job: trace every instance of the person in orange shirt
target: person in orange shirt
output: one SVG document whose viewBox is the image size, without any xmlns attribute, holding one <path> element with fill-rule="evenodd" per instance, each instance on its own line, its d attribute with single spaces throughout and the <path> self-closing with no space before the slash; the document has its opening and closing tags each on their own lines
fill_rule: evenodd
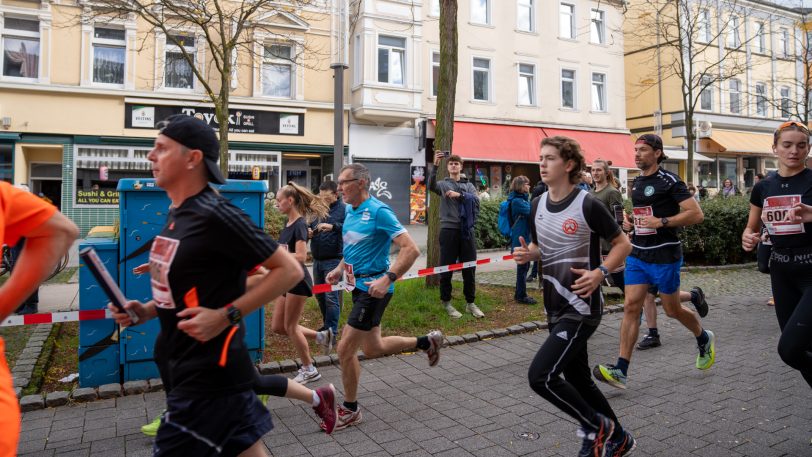
<svg viewBox="0 0 812 457">
<path fill-rule="evenodd" d="M 54 206 L 48 204 L 32 194 L 16 188 L 5 182 L 0 182 L 0 239 L 4 244 L 14 245 L 23 235 L 27 240 L 13 271 L 8 279 L 0 288 L 0 320 L 6 319 L 38 286 L 53 270 L 56 264 L 78 236 L 78 229 L 72 222 L 56 210 Z M 0 457 L 16 456 L 20 427 L 20 415 L 18 402 L 12 386 L 12 378 L 4 357 L 5 347 L 4 341 L 0 337 L 0 431 Z"/>
</svg>

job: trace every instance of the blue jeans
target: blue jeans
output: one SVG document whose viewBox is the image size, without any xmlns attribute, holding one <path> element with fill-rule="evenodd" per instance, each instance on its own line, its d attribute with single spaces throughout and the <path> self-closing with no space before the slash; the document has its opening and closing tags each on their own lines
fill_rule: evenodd
<svg viewBox="0 0 812 457">
<path fill-rule="evenodd" d="M 528 297 L 526 286 L 526 279 L 528 271 L 530 268 L 530 263 L 526 263 L 521 265 L 517 265 L 516 285 L 514 298 L 518 300 L 524 299 Z"/>
<path fill-rule="evenodd" d="M 317 294 L 316 296 L 324 321 L 323 329 L 331 328 L 334 334 L 338 336 L 338 324 L 340 313 L 340 304 L 339 299 L 340 291 L 333 291 L 327 293 Z M 313 266 L 313 277 L 314 285 L 326 283 L 325 278 L 328 273 L 337 267 L 341 259 L 317 260 L 314 259 Z"/>
</svg>

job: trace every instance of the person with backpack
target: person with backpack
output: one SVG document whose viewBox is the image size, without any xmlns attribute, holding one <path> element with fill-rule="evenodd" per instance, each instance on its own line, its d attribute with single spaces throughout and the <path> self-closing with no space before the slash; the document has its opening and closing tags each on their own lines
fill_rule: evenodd
<svg viewBox="0 0 812 457">
<path fill-rule="evenodd" d="M 441 151 L 437 151 L 434 158 L 434 164 L 431 168 L 428 183 L 429 190 L 440 196 L 440 232 L 439 236 L 440 252 L 440 265 L 476 260 L 476 240 L 473 227 L 479 208 L 479 199 L 475 186 L 461 175 L 463 160 L 457 155 L 449 155 L 447 163 L 448 177 L 437 182 L 437 168 L 446 154 Z M 463 291 L 466 301 L 466 311 L 481 319 L 484 315 L 475 303 L 475 268 L 466 268 L 461 270 L 463 278 Z M 452 290 L 451 279 L 453 271 L 440 274 L 440 298 L 445 310 L 452 319 L 459 319 L 462 315 L 451 303 Z"/>
<path fill-rule="evenodd" d="M 519 238 L 529 239 L 529 225 L 528 220 L 531 208 L 529 199 L 530 191 L 530 181 L 526 176 L 521 175 L 514 178 L 511 183 L 511 191 L 506 202 L 508 207 L 511 225 L 510 235 L 511 241 L 511 252 L 515 248 L 520 246 Z M 531 263 L 527 263 L 517 264 L 516 286 L 514 296 L 514 300 L 519 303 L 526 304 L 535 304 L 538 302 L 528 295 L 526 285 L 528 271 Z"/>
</svg>

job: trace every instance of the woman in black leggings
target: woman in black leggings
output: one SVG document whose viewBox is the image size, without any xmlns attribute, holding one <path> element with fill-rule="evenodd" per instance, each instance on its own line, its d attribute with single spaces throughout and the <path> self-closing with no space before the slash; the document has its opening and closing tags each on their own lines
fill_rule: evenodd
<svg viewBox="0 0 812 457">
<path fill-rule="evenodd" d="M 770 260 L 770 274 L 777 318 L 782 332 L 778 346 L 778 353 L 786 364 L 800 371 L 807 383 L 812 387 L 812 296 L 812 206 L 812 170 L 805 168 L 805 161 L 809 152 L 809 129 L 801 123 L 791 121 L 781 125 L 774 133 L 773 151 L 779 162 L 778 173 L 769 176 L 755 185 L 752 192 L 749 220 L 742 236 L 742 246 L 747 251 L 751 251 L 757 246 L 762 223 L 766 226 L 773 244 L 773 251 Z"/>
</svg>

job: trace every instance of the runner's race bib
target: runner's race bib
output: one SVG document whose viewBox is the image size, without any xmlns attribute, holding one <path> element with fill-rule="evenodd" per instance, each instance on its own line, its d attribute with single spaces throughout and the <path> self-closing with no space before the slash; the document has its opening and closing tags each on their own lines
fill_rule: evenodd
<svg viewBox="0 0 812 457">
<path fill-rule="evenodd" d="M 792 207 L 801 202 L 801 195 L 785 195 L 781 196 L 773 196 L 765 198 L 762 213 L 762 220 L 766 227 L 770 235 L 788 235 L 805 233 L 805 229 L 803 223 L 785 222 L 787 215 Z"/>
<path fill-rule="evenodd" d="M 645 218 L 653 215 L 653 210 L 651 206 L 647 206 L 643 207 L 633 207 L 633 219 L 634 225 L 635 235 L 654 235 L 658 232 L 655 228 L 647 227 L 643 227 L 642 223 Z"/>
</svg>

